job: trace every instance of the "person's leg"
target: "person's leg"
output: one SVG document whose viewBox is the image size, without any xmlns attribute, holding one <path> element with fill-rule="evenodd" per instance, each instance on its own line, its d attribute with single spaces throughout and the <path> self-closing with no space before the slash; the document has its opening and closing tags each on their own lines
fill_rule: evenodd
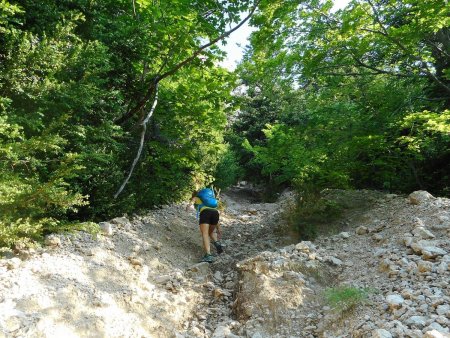
<svg viewBox="0 0 450 338">
<path fill-rule="evenodd" d="M 212 240 L 212 242 L 216 249 L 218 254 L 220 254 L 223 252 L 223 248 L 221 244 L 218 240 L 218 238 L 217 234 L 214 230 L 216 229 L 217 225 L 210 225 L 209 228 L 209 235 Z"/>
<path fill-rule="evenodd" d="M 205 223 L 201 223 L 203 224 L 200 224 L 200 229 L 202 236 L 204 251 L 205 249 L 206 254 L 210 254 L 210 244 L 209 231 L 210 225 Z"/>
<path fill-rule="evenodd" d="M 212 242 L 216 242 L 217 240 L 217 235 L 215 231 L 214 230 L 216 229 L 216 225 L 211 225 L 210 223 L 209 228 L 209 237 L 214 241 Z"/>
</svg>

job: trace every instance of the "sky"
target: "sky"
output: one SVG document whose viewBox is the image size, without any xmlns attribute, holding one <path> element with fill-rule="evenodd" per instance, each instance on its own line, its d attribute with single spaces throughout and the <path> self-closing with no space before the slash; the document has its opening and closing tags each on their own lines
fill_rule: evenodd
<svg viewBox="0 0 450 338">
<path fill-rule="evenodd" d="M 244 25 L 234 32 L 226 39 L 228 45 L 220 47 L 227 52 L 227 56 L 225 60 L 220 63 L 220 65 L 230 70 L 234 70 L 237 64 L 242 58 L 244 49 L 248 42 L 248 38 L 251 33 L 254 29 L 248 25 L 247 21 Z M 333 9 L 336 10 L 343 8 L 347 5 L 350 0 L 334 0 L 334 5 Z"/>
</svg>

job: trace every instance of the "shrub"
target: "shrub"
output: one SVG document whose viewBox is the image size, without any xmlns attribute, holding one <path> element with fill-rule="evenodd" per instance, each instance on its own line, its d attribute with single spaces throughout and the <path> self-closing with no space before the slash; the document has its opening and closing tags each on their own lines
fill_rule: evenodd
<svg viewBox="0 0 450 338">
<path fill-rule="evenodd" d="M 373 290 L 366 288 L 361 288 L 350 286 L 339 286 L 335 287 L 329 288 L 324 292 L 325 299 L 328 305 L 334 310 L 341 312 L 345 312 L 354 309 L 358 305 L 364 302 L 368 299 L 369 294 L 373 292 Z"/>
</svg>

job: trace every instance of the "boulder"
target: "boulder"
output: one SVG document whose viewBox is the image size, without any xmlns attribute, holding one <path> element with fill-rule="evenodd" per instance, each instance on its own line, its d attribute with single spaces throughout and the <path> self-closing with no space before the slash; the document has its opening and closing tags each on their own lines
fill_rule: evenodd
<svg viewBox="0 0 450 338">
<path fill-rule="evenodd" d="M 427 202 L 431 200 L 435 199 L 431 194 L 426 191 L 415 191 L 409 195 L 409 202 L 414 205 L 419 205 Z"/>
</svg>

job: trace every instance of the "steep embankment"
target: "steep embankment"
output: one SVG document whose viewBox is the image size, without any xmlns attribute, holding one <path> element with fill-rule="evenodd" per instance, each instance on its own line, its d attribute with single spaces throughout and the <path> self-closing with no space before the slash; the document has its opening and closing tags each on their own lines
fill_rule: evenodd
<svg viewBox="0 0 450 338">
<path fill-rule="evenodd" d="M 212 264 L 196 263 L 202 253 L 200 236 L 194 215 L 185 211 L 183 206 L 168 206 L 143 216 L 123 217 L 111 220 L 112 235 L 94 238 L 84 233 L 49 237 L 45 248 L 26 252 L 0 261 L 0 337 L 54 337 L 58 336 L 109 337 L 402 337 L 440 337 L 448 332 L 450 310 L 449 287 L 449 257 L 450 201 L 423 194 L 414 199 L 365 191 L 350 192 L 334 191 L 327 195 L 347 207 L 342 220 L 329 225 L 336 233 L 312 242 L 289 243 L 280 215 L 288 206 L 290 197 L 286 194 L 278 203 L 257 203 L 247 188 L 234 188 L 224 196 L 226 211 L 222 215 L 226 251 Z M 324 292 L 329 287 L 342 285 L 368 296 L 365 302 L 351 297 L 334 308 L 324 301 Z"/>
</svg>

